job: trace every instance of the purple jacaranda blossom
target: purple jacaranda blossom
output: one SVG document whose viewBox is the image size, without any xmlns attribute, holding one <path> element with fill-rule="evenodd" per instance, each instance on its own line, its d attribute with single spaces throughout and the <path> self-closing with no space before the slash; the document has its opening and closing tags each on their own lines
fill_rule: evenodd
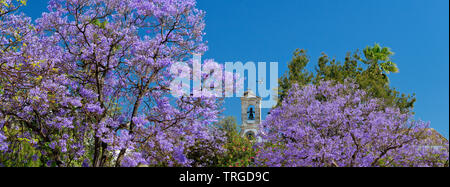
<svg viewBox="0 0 450 187">
<path fill-rule="evenodd" d="M 386 166 L 390 167 L 397 166 L 448 166 L 448 141 L 442 142 L 434 149 L 427 148 L 429 144 L 426 139 L 430 136 L 427 123 L 411 120 L 411 114 L 402 114 L 398 108 L 385 108 L 379 107 L 379 100 L 372 98 L 349 81 L 344 84 L 329 82 L 323 82 L 318 85 L 308 85 L 302 88 L 295 86 L 291 89 L 282 106 L 272 110 L 270 114 L 260 126 L 261 135 L 263 142 L 259 144 L 260 151 L 256 158 L 256 164 L 260 166 L 289 167 L 373 167 Z"/>
<path fill-rule="evenodd" d="M 28 17 L 15 10 L 4 14 L 0 23 L 0 38 L 11 38 L 12 42 L 6 40 L 0 41 L 0 49 L 9 49 L 0 53 L 0 77 L 9 77 L 0 81 L 0 119 L 8 124 L 7 130 L 23 129 L 30 133 L 22 136 L 31 142 L 36 140 L 36 149 L 41 152 L 43 158 L 52 158 L 57 166 L 136 166 L 140 164 L 156 166 L 198 166 L 203 164 L 187 159 L 193 148 L 223 150 L 221 144 L 223 137 L 211 133 L 212 126 L 220 113 L 221 99 L 202 97 L 198 98 L 188 97 L 172 98 L 168 89 L 173 78 L 169 73 L 169 67 L 176 62 L 189 60 L 194 53 L 203 54 L 208 48 L 203 40 L 205 24 L 203 11 L 196 9 L 196 0 L 157 0 L 153 1 L 131 0 L 91 0 L 85 1 L 49 0 L 48 9 L 34 22 Z M 1 128 L 0 133 L 0 148 L 12 152 L 7 145 L 17 140 L 16 134 L 4 134 Z M 101 161 L 106 157 L 109 162 Z M 70 159 L 84 162 L 76 162 Z"/>
<path fill-rule="evenodd" d="M 102 108 L 97 104 L 88 104 L 87 103 L 86 108 L 89 112 L 100 114 L 105 110 Z"/>
</svg>

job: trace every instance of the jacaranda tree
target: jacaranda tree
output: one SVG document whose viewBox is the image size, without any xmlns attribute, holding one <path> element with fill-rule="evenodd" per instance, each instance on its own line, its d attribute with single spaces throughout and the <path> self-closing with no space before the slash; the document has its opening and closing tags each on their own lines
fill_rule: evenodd
<svg viewBox="0 0 450 187">
<path fill-rule="evenodd" d="M 347 80 L 344 84 L 329 82 L 323 82 L 317 85 L 307 85 L 300 89 L 299 85 L 294 85 L 283 101 L 280 107 L 275 108 L 262 124 L 260 128 L 262 137 L 265 141 L 261 144 L 261 152 L 257 155 L 256 164 L 262 166 L 278 166 L 335 167 L 422 166 L 448 166 L 448 141 L 442 141 L 439 147 L 428 143 L 427 137 L 431 135 L 426 123 L 411 120 L 411 116 L 403 113 L 397 108 L 390 108 L 380 107 L 380 102 L 361 89 L 355 84 Z"/>
<path fill-rule="evenodd" d="M 192 97 L 188 94 L 178 98 L 171 97 L 169 87 L 174 78 L 170 71 L 169 66 L 177 62 L 188 62 L 194 53 L 203 53 L 207 48 L 202 38 L 204 26 L 204 12 L 195 8 L 196 0 L 50 0 L 48 6 L 49 12 L 43 13 L 34 25 L 29 18 L 17 12 L 15 6 L 23 5 L 22 1 L 2 0 L 0 19 L 1 34 L 0 39 L 0 136 L 0 164 L 19 156 L 36 161 L 49 166 L 137 166 L 141 165 L 154 166 L 202 166 L 187 156 L 200 149 L 221 150 L 222 135 L 217 135 L 212 125 L 220 111 L 220 99 L 209 97 Z M 24 143 L 29 148 L 24 152 Z M 16 159 L 13 165 L 19 165 Z"/>
</svg>

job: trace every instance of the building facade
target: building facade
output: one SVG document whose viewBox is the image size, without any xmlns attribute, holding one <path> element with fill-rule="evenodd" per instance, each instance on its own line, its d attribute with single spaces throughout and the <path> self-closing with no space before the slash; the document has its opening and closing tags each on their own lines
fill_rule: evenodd
<svg viewBox="0 0 450 187">
<path fill-rule="evenodd" d="M 261 122 L 261 97 L 256 96 L 256 94 L 250 90 L 245 92 L 243 97 L 241 97 L 241 121 L 242 119 L 240 135 L 244 137 L 248 138 L 252 140 L 256 139 L 256 140 L 260 141 L 260 138 L 258 136 L 258 129 L 259 125 Z"/>
</svg>

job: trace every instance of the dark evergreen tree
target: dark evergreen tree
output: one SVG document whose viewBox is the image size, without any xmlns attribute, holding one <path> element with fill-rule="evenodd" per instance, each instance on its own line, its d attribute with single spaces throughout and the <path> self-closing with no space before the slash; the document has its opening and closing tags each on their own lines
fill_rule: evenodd
<svg viewBox="0 0 450 187">
<path fill-rule="evenodd" d="M 317 73 L 314 75 L 306 69 L 309 59 L 304 50 L 296 50 L 293 59 L 289 64 L 289 72 L 280 78 L 279 83 L 279 105 L 286 96 L 288 91 L 294 83 L 303 86 L 309 84 L 317 84 L 321 81 L 335 81 L 342 84 L 347 79 L 352 79 L 364 90 L 368 93 L 368 96 L 378 98 L 383 102 L 381 106 L 386 107 L 390 107 L 394 106 L 400 108 L 403 113 L 412 112 L 413 107 L 416 100 L 414 96 L 402 94 L 390 86 L 388 75 L 391 73 L 398 73 L 399 69 L 395 63 L 391 61 L 391 57 L 395 54 L 388 48 L 375 44 L 374 46 L 365 48 L 362 54 L 358 51 L 354 53 L 348 53 L 343 64 L 335 59 L 330 59 L 326 54 L 322 54 L 315 69 Z"/>
</svg>

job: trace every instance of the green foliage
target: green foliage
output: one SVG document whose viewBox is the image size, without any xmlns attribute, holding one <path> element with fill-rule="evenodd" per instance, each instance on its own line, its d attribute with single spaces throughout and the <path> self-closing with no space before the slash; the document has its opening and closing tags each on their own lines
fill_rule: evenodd
<svg viewBox="0 0 450 187">
<path fill-rule="evenodd" d="M 218 159 L 218 167 L 248 167 L 253 165 L 254 158 L 256 154 L 256 150 L 253 147 L 253 142 L 239 135 L 239 133 L 237 129 L 237 125 L 235 117 L 226 117 L 217 124 L 222 131 L 226 133 L 227 141 L 224 145 L 223 149 L 225 149 L 224 153 L 220 154 L 217 159 Z"/>
<path fill-rule="evenodd" d="M 304 50 L 297 50 L 294 54 L 294 58 L 289 64 L 289 72 L 280 79 L 279 94 L 280 99 L 278 104 L 279 106 L 293 84 L 298 84 L 302 86 L 309 84 L 317 84 L 321 81 L 336 81 L 343 84 L 346 79 L 352 79 L 364 90 L 372 97 L 378 98 L 382 100 L 381 106 L 386 107 L 399 107 L 403 113 L 412 112 L 413 107 L 416 100 L 414 96 L 402 94 L 390 87 L 389 82 L 388 74 L 393 73 L 398 73 L 399 69 L 395 63 L 391 61 L 391 57 L 395 54 L 388 48 L 375 44 L 374 46 L 365 48 L 362 55 L 358 51 L 354 53 L 348 53 L 343 64 L 334 59 L 330 59 L 326 54 L 322 54 L 315 69 L 317 74 L 313 75 L 305 69 L 309 61 Z"/>
<path fill-rule="evenodd" d="M 8 4 L 5 0 L 0 0 L 0 4 L 4 5 L 6 7 L 10 7 L 11 5 L 12 4 Z M 14 1 L 20 3 L 20 5 L 26 6 L 27 0 L 18 0 Z"/>
<path fill-rule="evenodd" d="M 107 20 L 103 21 L 103 22 L 98 19 L 94 19 L 92 22 L 92 23 L 100 28 L 105 29 L 106 29 L 106 24 L 108 24 L 108 21 Z"/>
</svg>

